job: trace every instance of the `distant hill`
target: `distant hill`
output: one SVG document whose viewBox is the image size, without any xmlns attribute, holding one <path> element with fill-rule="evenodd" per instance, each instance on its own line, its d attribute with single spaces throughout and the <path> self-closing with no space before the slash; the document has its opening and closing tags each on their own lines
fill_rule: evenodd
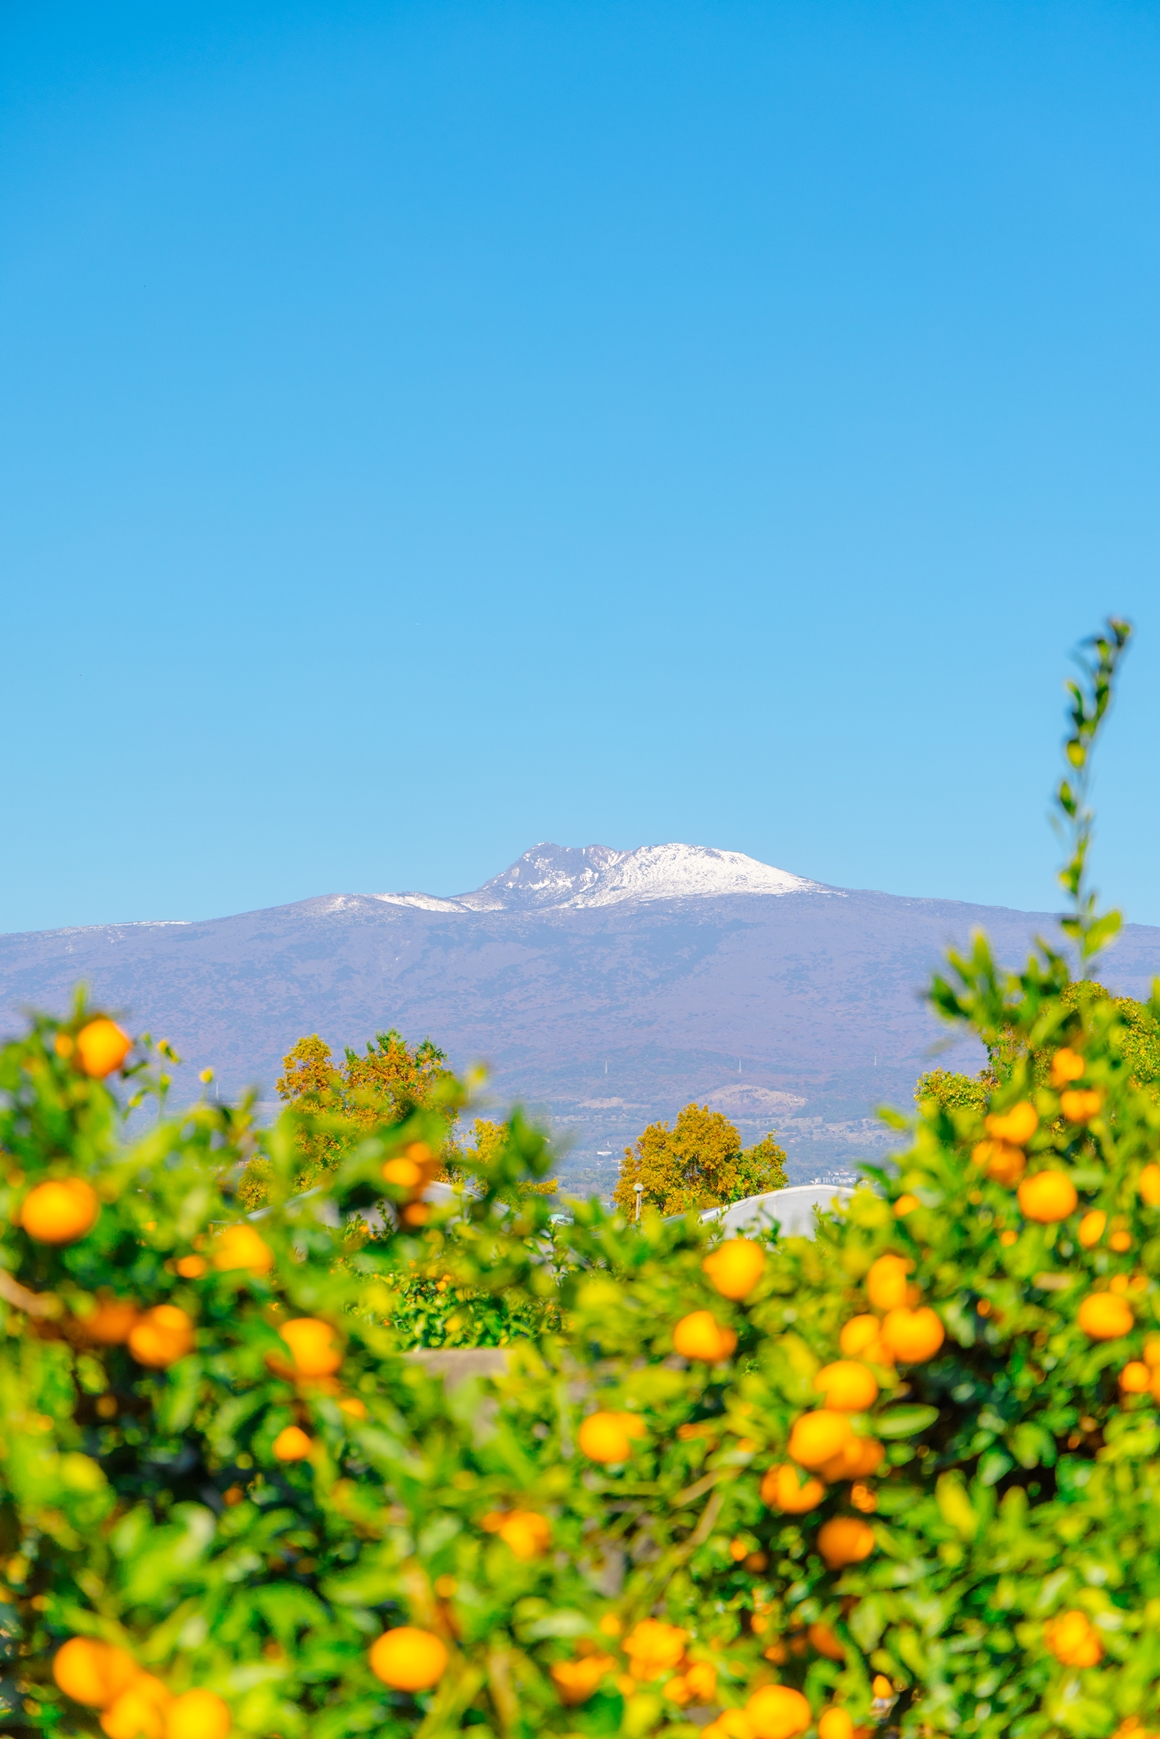
<svg viewBox="0 0 1160 1739">
<path fill-rule="evenodd" d="M 318 1032 L 338 1050 L 394 1025 L 412 1039 L 431 1034 L 458 1066 L 485 1059 L 496 1104 L 521 1099 L 575 1138 L 561 1175 L 574 1188 L 609 1186 L 624 1146 L 647 1123 L 695 1098 L 729 1113 L 748 1141 L 775 1127 L 789 1154 L 792 1182 L 828 1177 L 883 1148 L 873 1107 L 885 1101 L 908 1109 L 915 1078 L 948 1035 L 921 1001 L 921 990 L 945 946 L 984 927 L 1007 963 L 1019 964 L 1035 934 L 1059 934 L 1051 915 L 826 887 L 734 853 L 672 843 L 628 852 L 542 844 L 478 890 L 448 899 L 421 893 L 339 894 L 208 922 L 129 924 L 0 936 L 0 1020 L 12 1031 L 26 1006 L 63 1010 L 78 979 L 137 1029 L 170 1039 L 194 1071 L 213 1063 L 225 1093 L 254 1082 L 270 1097 L 280 1058 L 300 1034 Z M 1129 926 L 1100 966 L 1104 982 L 1142 997 L 1160 970 L 1160 928 Z M 982 1054 L 961 1039 L 941 1057 L 950 1066 L 978 1068 Z"/>
</svg>

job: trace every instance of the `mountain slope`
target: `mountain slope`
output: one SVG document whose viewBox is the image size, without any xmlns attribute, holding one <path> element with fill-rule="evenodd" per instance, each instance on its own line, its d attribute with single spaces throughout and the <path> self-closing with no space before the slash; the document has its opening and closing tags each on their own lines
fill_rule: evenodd
<svg viewBox="0 0 1160 1739">
<path fill-rule="evenodd" d="M 208 922 L 117 925 L 0 937 L 0 1008 L 9 1031 L 25 1005 L 65 1009 L 75 981 L 85 979 L 98 1000 L 121 1009 L 132 1026 L 169 1038 L 194 1071 L 212 1062 L 225 1092 L 255 1081 L 269 1094 L 282 1054 L 300 1034 L 317 1031 L 338 1049 L 394 1025 L 411 1037 L 434 1036 L 459 1067 L 480 1057 L 490 1064 L 496 1102 L 518 1098 L 550 1115 L 555 1128 L 577 1134 L 566 1174 L 577 1183 L 605 1182 L 615 1171 L 621 1147 L 647 1123 L 695 1097 L 726 1110 L 750 1140 L 774 1125 L 790 1153 L 793 1180 L 802 1182 L 881 1146 L 872 1108 L 883 1101 L 906 1107 L 916 1076 L 945 1037 L 919 995 L 944 946 L 983 926 L 1006 961 L 1019 962 L 1033 936 L 1055 928 L 1051 916 L 820 886 L 736 854 L 670 844 L 629 853 L 541 845 L 479 890 L 450 899 L 424 895 L 336 895 Z M 1160 969 L 1160 930 L 1130 925 L 1106 959 L 1104 981 L 1141 996 Z M 976 1052 L 959 1043 L 942 1060 L 977 1068 Z"/>
</svg>

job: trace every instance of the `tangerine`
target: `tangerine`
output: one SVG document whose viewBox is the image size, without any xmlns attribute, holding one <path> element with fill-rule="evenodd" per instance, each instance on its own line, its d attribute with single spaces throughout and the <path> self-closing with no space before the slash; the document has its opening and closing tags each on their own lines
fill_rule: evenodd
<svg viewBox="0 0 1160 1739">
<path fill-rule="evenodd" d="M 850 1716 L 844 1709 L 838 1706 L 832 1706 L 823 1712 L 817 1724 L 818 1739 L 854 1739 L 854 1725 Z"/>
<path fill-rule="evenodd" d="M 1082 1248 L 1091 1249 L 1100 1242 L 1107 1224 L 1107 1213 L 1101 1210 L 1091 1210 L 1083 1215 L 1079 1224 L 1077 1236 Z"/>
<path fill-rule="evenodd" d="M 832 1570 L 863 1561 L 874 1549 L 875 1541 L 872 1527 L 866 1522 L 856 1517 L 833 1517 L 819 1529 L 817 1540 L 819 1550 L 828 1568 Z"/>
<path fill-rule="evenodd" d="M 227 1739 L 232 1723 L 230 1709 L 223 1699 L 215 1693 L 204 1689 L 192 1689 L 173 1699 L 166 1711 L 166 1728 L 165 1739 Z"/>
<path fill-rule="evenodd" d="M 100 1211 L 100 1202 L 91 1185 L 84 1178 L 50 1179 L 34 1187 L 25 1198 L 20 1210 L 20 1223 L 31 1238 L 39 1242 L 58 1245 L 73 1242 L 84 1236 L 96 1222 Z"/>
<path fill-rule="evenodd" d="M 606 1464 L 621 1463 L 628 1461 L 631 1451 L 630 1437 L 621 1413 L 599 1411 L 586 1417 L 578 1429 L 578 1443 L 581 1450 L 590 1460 Z"/>
<path fill-rule="evenodd" d="M 213 1267 L 221 1273 L 247 1268 L 256 1277 L 266 1273 L 274 1266 L 274 1253 L 251 1225 L 243 1223 L 226 1228 L 215 1238 L 211 1253 Z"/>
<path fill-rule="evenodd" d="M 107 1018 L 98 1018 L 81 1029 L 75 1040 L 75 1053 L 81 1070 L 92 1078 L 102 1079 L 122 1065 L 132 1046 L 132 1040 L 116 1023 Z"/>
<path fill-rule="evenodd" d="M 998 1141 L 1022 1148 L 1037 1130 L 1039 1119 L 1034 1106 L 1029 1100 L 1023 1100 L 1006 1112 L 989 1114 L 985 1119 L 986 1134 Z"/>
<path fill-rule="evenodd" d="M 1059 1048 L 1052 1059 L 1050 1078 L 1052 1087 L 1057 1088 L 1064 1087 L 1081 1078 L 1086 1066 L 1083 1057 L 1067 1046 Z"/>
<path fill-rule="evenodd" d="M 1138 1187 L 1140 1195 L 1146 1204 L 1153 1207 L 1160 1206 L 1160 1165 L 1153 1162 L 1143 1167 L 1138 1180 Z"/>
<path fill-rule="evenodd" d="M 731 1300 L 738 1301 L 747 1297 L 760 1279 L 765 1263 L 765 1255 L 760 1245 L 749 1239 L 738 1238 L 724 1242 L 706 1256 L 702 1264 L 703 1270 L 718 1293 Z"/>
<path fill-rule="evenodd" d="M 299 1426 L 291 1425 L 279 1432 L 272 1445 L 272 1452 L 279 1461 L 288 1462 L 306 1459 L 313 1449 L 312 1439 Z"/>
<path fill-rule="evenodd" d="M 1081 1303 L 1077 1315 L 1078 1326 L 1093 1340 L 1108 1340 L 1129 1334 L 1133 1326 L 1133 1318 L 1131 1310 L 1125 1299 L 1109 1292 L 1097 1292 L 1088 1295 Z"/>
<path fill-rule="evenodd" d="M 498 1533 L 516 1557 L 524 1561 L 531 1561 L 545 1552 L 551 1541 L 551 1526 L 545 1517 L 536 1512 L 514 1510 L 505 1512 L 496 1512 L 484 1517 L 481 1524 L 487 1531 Z"/>
<path fill-rule="evenodd" d="M 85 1339 L 103 1345 L 115 1345 L 124 1344 L 138 1318 L 139 1310 L 137 1304 L 131 1300 L 98 1295 L 97 1308 L 86 1317 L 78 1319 L 78 1328 Z"/>
<path fill-rule="evenodd" d="M 1054 1223 L 1065 1219 L 1075 1210 L 1078 1200 L 1076 1189 L 1067 1174 L 1057 1168 L 1038 1172 L 1024 1178 L 1018 1189 L 1019 1207 L 1025 1218 L 1044 1224 Z"/>
<path fill-rule="evenodd" d="M 1118 1379 L 1121 1390 L 1126 1394 L 1147 1393 L 1151 1388 L 1152 1374 L 1147 1365 L 1140 1361 L 1131 1361 L 1123 1368 Z"/>
<path fill-rule="evenodd" d="M 852 1318 L 843 1326 L 839 1336 L 839 1346 L 842 1353 L 849 1358 L 863 1358 L 877 1364 L 888 1365 L 893 1363 L 893 1356 L 880 1340 L 881 1323 L 875 1315 L 861 1314 Z"/>
<path fill-rule="evenodd" d="M 928 1361 L 941 1347 L 945 1338 L 945 1328 L 937 1313 L 928 1306 L 913 1310 L 903 1307 L 888 1311 L 882 1325 L 882 1340 L 899 1361 L 912 1364 Z"/>
<path fill-rule="evenodd" d="M 884 1459 L 885 1451 L 881 1442 L 874 1438 L 852 1436 L 844 1449 L 823 1464 L 818 1470 L 822 1478 L 828 1481 L 850 1478 L 864 1478 L 876 1472 Z"/>
<path fill-rule="evenodd" d="M 792 1739 L 807 1731 L 812 1722 L 812 1713 L 808 1701 L 801 1692 L 785 1685 L 768 1685 L 760 1688 L 748 1700 L 744 1713 L 755 1739 Z"/>
<path fill-rule="evenodd" d="M 290 1348 L 296 1376 L 310 1378 L 331 1375 L 340 1368 L 343 1356 L 341 1350 L 334 1346 L 335 1330 L 329 1323 L 317 1318 L 305 1317 L 291 1320 L 279 1327 L 280 1336 Z"/>
<path fill-rule="evenodd" d="M 176 1306 L 161 1304 L 141 1314 L 127 1336 L 129 1349 L 137 1362 L 151 1368 L 166 1368 L 192 1351 L 195 1343 L 194 1323 L 185 1311 Z"/>
<path fill-rule="evenodd" d="M 737 1335 L 732 1328 L 719 1324 L 709 1310 L 699 1310 L 686 1315 L 676 1325 L 673 1331 L 673 1348 L 683 1357 L 715 1365 L 731 1356 L 737 1344 Z"/>
<path fill-rule="evenodd" d="M 554 1663 L 549 1671 L 561 1701 L 568 1705 L 574 1705 L 587 1701 L 595 1692 L 606 1675 L 617 1665 L 612 1657 L 600 1653 Z"/>
<path fill-rule="evenodd" d="M 872 1305 L 877 1309 L 885 1311 L 906 1302 L 909 1283 L 907 1277 L 913 1265 L 909 1259 L 887 1253 L 875 1260 L 871 1265 L 866 1276 L 866 1291 Z"/>
<path fill-rule="evenodd" d="M 828 1409 L 819 1409 L 799 1416 L 792 1428 L 788 1445 L 790 1457 L 802 1466 L 812 1470 L 817 1469 L 844 1450 L 855 1435 L 844 1412 Z"/>
<path fill-rule="evenodd" d="M 901 1218 L 921 1207 L 920 1199 L 912 1193 L 907 1192 L 901 1195 L 894 1204 L 893 1211 L 895 1216 Z"/>
<path fill-rule="evenodd" d="M 866 1365 L 856 1360 L 843 1359 L 824 1366 L 815 1376 L 813 1387 L 825 1397 L 827 1407 L 848 1412 L 862 1412 L 872 1406 L 879 1393 L 877 1380 Z"/>
<path fill-rule="evenodd" d="M 804 1482 L 800 1481 L 797 1468 L 789 1464 L 779 1464 L 767 1469 L 760 1486 L 760 1498 L 768 1506 L 789 1514 L 802 1514 L 817 1506 L 825 1497 L 825 1487 L 818 1478 L 807 1478 Z"/>
<path fill-rule="evenodd" d="M 448 1651 L 442 1640 L 432 1632 L 412 1626 L 401 1626 L 384 1632 L 370 1647 L 369 1662 L 372 1672 L 384 1683 L 393 1688 L 412 1692 L 432 1688 L 442 1676 L 448 1664 Z"/>
<path fill-rule="evenodd" d="M 100 1716 L 100 1726 L 109 1739 L 165 1739 L 166 1727 L 165 1707 L 172 1699 L 172 1694 L 161 1680 L 147 1673 L 139 1673 L 128 1687 Z"/>
<path fill-rule="evenodd" d="M 832 1660 L 841 1662 L 845 1660 L 846 1649 L 829 1625 L 818 1621 L 808 1626 L 807 1633 L 808 1640 L 818 1653 Z"/>
<path fill-rule="evenodd" d="M 1069 1121 L 1080 1124 L 1089 1122 L 1098 1115 L 1102 1105 L 1103 1094 L 1097 1089 L 1084 1089 L 1072 1088 L 1060 1093 L 1060 1106 L 1063 1114 Z"/>
<path fill-rule="evenodd" d="M 1099 1635 L 1084 1612 L 1073 1608 L 1044 1625 L 1044 1637 L 1048 1648 L 1063 1665 L 1086 1667 L 1097 1665 L 1105 1652 Z"/>
<path fill-rule="evenodd" d="M 1025 1170 L 1026 1158 L 1022 1148 L 1005 1141 L 987 1139 L 976 1144 L 972 1151 L 972 1162 L 984 1169 L 992 1180 L 1007 1187 L 1017 1184 Z"/>
<path fill-rule="evenodd" d="M 71 1637 L 57 1652 L 53 1660 L 53 1676 L 58 1688 L 73 1700 L 88 1707 L 102 1709 L 113 1703 L 142 1671 L 126 1650 L 91 1638 Z"/>
</svg>

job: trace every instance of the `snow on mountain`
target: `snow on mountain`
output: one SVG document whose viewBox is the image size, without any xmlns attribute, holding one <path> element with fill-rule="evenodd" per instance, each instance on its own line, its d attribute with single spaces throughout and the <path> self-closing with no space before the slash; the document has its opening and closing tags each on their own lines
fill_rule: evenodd
<svg viewBox="0 0 1160 1739">
<path fill-rule="evenodd" d="M 677 843 L 649 846 L 622 852 L 598 845 L 568 849 L 545 841 L 531 849 L 505 871 L 472 892 L 446 899 L 419 893 L 387 893 L 374 896 L 388 902 L 447 912 L 518 911 L 596 907 L 622 903 L 746 894 L 777 896 L 798 893 L 829 894 L 834 891 L 740 853 Z"/>
</svg>

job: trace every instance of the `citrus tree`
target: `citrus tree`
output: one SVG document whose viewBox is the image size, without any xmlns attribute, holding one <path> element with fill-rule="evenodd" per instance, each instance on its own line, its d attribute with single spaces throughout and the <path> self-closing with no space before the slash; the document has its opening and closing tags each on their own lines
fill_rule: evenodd
<svg viewBox="0 0 1160 1739">
<path fill-rule="evenodd" d="M 366 1131 L 310 1193 L 299 1192 L 299 1109 L 261 1132 L 246 1109 L 201 1103 L 126 1143 L 111 1079 L 135 1057 L 113 1021 L 86 1011 L 64 1025 L 43 1019 L 0 1054 L 0 1135 L 5 1167 L 0 1277 L 5 1678 L 9 1728 L 153 1739 L 464 1732 L 724 1739 L 852 1739 L 857 1732 L 1125 1739 L 1160 1729 L 1160 1106 L 1135 1071 L 1116 998 L 1070 995 L 1067 960 L 1047 945 L 1017 975 L 1001 971 L 981 940 L 934 982 L 935 1003 L 1009 1057 L 981 1105 L 923 1101 L 914 1119 L 895 1119 L 902 1152 L 808 1239 L 718 1241 L 694 1216 L 639 1224 L 588 1202 L 561 1226 L 550 1199 L 517 1187 L 548 1170 L 545 1143 L 516 1119 L 446 1207 L 423 1201 L 447 1121 L 428 1107 Z M 445 1385 L 404 1355 L 392 1314 L 401 1274 L 543 1304 L 496 1381 Z M 1068 766 L 1084 772 L 1127 630 L 1112 623 L 1075 694 Z M 1089 822 L 1073 770 L 1060 796 L 1075 825 L 1070 929 L 1083 969 L 1114 924 L 1096 912 L 1083 881 Z M 247 1218 L 237 1184 L 258 1157 L 265 1163 L 265 1206 Z M 141 1068 L 133 1096 L 156 1089 Z"/>
</svg>

